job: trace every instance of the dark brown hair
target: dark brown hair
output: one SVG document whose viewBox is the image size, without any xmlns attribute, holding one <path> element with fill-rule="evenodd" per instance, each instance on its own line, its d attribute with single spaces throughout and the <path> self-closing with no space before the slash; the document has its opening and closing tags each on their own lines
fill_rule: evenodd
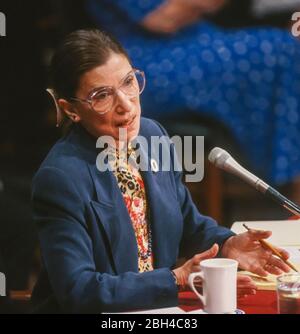
<svg viewBox="0 0 300 334">
<path fill-rule="evenodd" d="M 63 98 L 67 99 L 75 96 L 75 92 L 77 91 L 80 79 L 84 73 L 104 64 L 112 53 L 121 54 L 125 56 L 129 60 L 128 54 L 118 41 L 108 33 L 94 29 L 95 30 L 78 30 L 71 33 L 65 38 L 55 53 L 51 65 L 51 83 L 57 98 Z"/>
</svg>

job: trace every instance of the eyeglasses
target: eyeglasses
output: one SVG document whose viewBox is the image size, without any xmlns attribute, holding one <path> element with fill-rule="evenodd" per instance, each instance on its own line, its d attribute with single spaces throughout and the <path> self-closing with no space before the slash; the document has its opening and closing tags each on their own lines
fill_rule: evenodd
<svg viewBox="0 0 300 334">
<path fill-rule="evenodd" d="M 122 82 L 118 88 L 108 86 L 104 87 L 96 88 L 91 91 L 86 99 L 74 98 L 69 99 L 75 101 L 89 104 L 91 109 L 96 112 L 100 114 L 104 114 L 108 112 L 112 107 L 114 103 L 116 94 L 118 90 L 122 91 L 126 96 L 131 97 L 135 97 L 141 94 L 145 87 L 145 81 L 146 83 L 144 72 L 137 69 L 134 69 L 128 73 L 125 78 L 122 79 Z"/>
</svg>

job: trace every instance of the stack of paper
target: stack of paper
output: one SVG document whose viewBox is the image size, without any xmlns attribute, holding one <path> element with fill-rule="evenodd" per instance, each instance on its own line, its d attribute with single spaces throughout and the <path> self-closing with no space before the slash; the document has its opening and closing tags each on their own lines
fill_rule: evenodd
<svg viewBox="0 0 300 334">
<path fill-rule="evenodd" d="M 246 271 L 241 271 L 240 274 L 243 274 L 248 276 L 251 277 L 257 286 L 258 290 L 276 290 L 276 279 L 277 277 L 278 276 L 269 274 L 267 277 L 262 277 Z M 294 266 L 298 269 L 298 270 L 300 273 L 300 264 Z M 291 273 L 293 272 L 292 270 Z"/>
</svg>

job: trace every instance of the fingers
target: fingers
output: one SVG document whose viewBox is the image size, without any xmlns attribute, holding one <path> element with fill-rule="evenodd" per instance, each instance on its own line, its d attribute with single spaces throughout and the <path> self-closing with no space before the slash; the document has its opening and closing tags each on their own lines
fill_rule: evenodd
<svg viewBox="0 0 300 334">
<path fill-rule="evenodd" d="M 196 280 L 195 278 L 194 285 L 195 287 L 199 289 L 203 288 L 202 287 L 202 281 L 196 281 Z"/>
<path fill-rule="evenodd" d="M 219 250 L 219 246 L 215 243 L 210 249 L 202 253 L 196 255 L 192 258 L 184 263 L 181 267 L 174 269 L 173 271 L 180 285 L 182 285 L 182 286 L 187 284 L 189 275 L 194 272 L 199 272 L 201 271 L 200 264 L 201 261 L 207 259 L 212 258 L 216 256 Z"/>
<path fill-rule="evenodd" d="M 195 264 L 199 264 L 201 260 L 202 261 L 206 259 L 212 258 L 216 256 L 219 250 L 219 248 L 218 244 L 214 244 L 211 248 L 204 252 L 198 254 L 193 257 L 193 263 Z"/>
<path fill-rule="evenodd" d="M 272 256 L 268 261 L 264 268 L 269 272 L 276 275 L 282 274 L 282 270 L 284 272 L 289 272 L 291 268 L 280 259 L 276 257 Z"/>
<path fill-rule="evenodd" d="M 238 289 L 247 289 L 251 290 L 252 289 L 256 290 L 257 288 L 256 284 L 254 282 L 251 278 L 251 277 L 243 275 L 238 274 L 237 277 L 237 285 Z"/>
<path fill-rule="evenodd" d="M 237 276 L 237 281 L 240 282 L 251 282 L 252 280 L 252 278 L 246 275 L 243 275 L 238 273 Z"/>
<path fill-rule="evenodd" d="M 254 265 L 248 270 L 260 276 L 265 277 L 269 275 L 270 274 L 279 275 L 283 273 L 281 272 L 289 272 L 290 270 L 289 266 L 288 266 L 281 260 L 277 258 L 273 257 L 268 260 L 268 263 L 263 266 L 262 264 L 258 265 Z"/>
<path fill-rule="evenodd" d="M 249 270 L 251 272 L 259 276 L 265 277 L 268 276 L 269 273 L 260 265 L 252 265 Z"/>
<path fill-rule="evenodd" d="M 285 260 L 289 258 L 290 256 L 290 254 L 285 250 L 281 248 L 273 246 L 282 256 L 284 260 L 285 258 Z"/>
<path fill-rule="evenodd" d="M 255 295 L 256 293 L 256 289 L 251 289 L 247 288 L 245 289 L 238 289 L 237 292 L 237 297 L 240 298 L 245 297 L 249 295 Z"/>
<path fill-rule="evenodd" d="M 272 235 L 272 232 L 270 231 L 266 231 L 250 229 L 248 232 L 247 232 L 251 240 L 252 238 L 253 242 L 255 240 L 267 239 L 268 238 Z"/>
<path fill-rule="evenodd" d="M 199 263 L 196 265 L 192 265 L 191 270 L 190 268 L 191 272 L 200 272 L 201 271 L 201 267 L 200 267 Z"/>
<path fill-rule="evenodd" d="M 239 286 L 241 284 L 253 283 L 255 285 L 251 277 L 245 275 L 239 274 L 237 274 L 237 285 Z"/>
<path fill-rule="evenodd" d="M 274 275 L 278 275 L 282 274 L 282 271 L 278 268 L 268 264 L 266 264 L 264 268 L 267 272 Z"/>
<path fill-rule="evenodd" d="M 244 297 L 248 295 L 255 295 L 257 290 L 257 287 L 253 280 L 252 281 L 251 277 L 239 274 L 237 276 L 237 297 L 240 298 Z"/>
</svg>

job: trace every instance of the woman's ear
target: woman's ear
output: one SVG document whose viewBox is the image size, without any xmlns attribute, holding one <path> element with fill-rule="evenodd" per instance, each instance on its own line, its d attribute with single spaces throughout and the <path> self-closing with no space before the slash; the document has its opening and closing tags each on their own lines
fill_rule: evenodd
<svg viewBox="0 0 300 334">
<path fill-rule="evenodd" d="M 57 101 L 60 108 L 67 116 L 68 117 L 73 121 L 71 122 L 79 122 L 81 119 L 73 105 L 71 103 L 64 99 L 60 99 Z"/>
</svg>

